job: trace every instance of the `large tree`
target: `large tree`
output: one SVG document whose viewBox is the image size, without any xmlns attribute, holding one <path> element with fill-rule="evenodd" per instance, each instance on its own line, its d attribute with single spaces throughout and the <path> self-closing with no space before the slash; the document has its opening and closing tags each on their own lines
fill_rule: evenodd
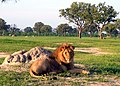
<svg viewBox="0 0 120 86">
<path fill-rule="evenodd" d="M 82 30 L 84 29 L 85 21 L 88 15 L 88 11 L 90 4 L 88 3 L 80 2 L 76 3 L 78 2 L 73 2 L 70 7 L 70 8 L 63 9 L 59 10 L 60 12 L 60 17 L 62 17 L 62 16 L 66 18 L 64 19 L 66 19 L 70 22 L 75 24 L 76 26 L 77 24 L 78 34 L 79 32 L 79 36 L 81 39 Z"/>
<path fill-rule="evenodd" d="M 1 17 L 0 19 L 0 34 L 1 36 L 4 32 L 5 30 L 6 32 L 6 24 L 5 19 L 4 21 Z"/>
<path fill-rule="evenodd" d="M 104 3 L 100 3 L 96 6 L 97 10 L 97 11 L 94 16 L 94 22 L 96 23 L 98 31 L 99 38 L 102 39 L 103 39 L 102 32 L 103 31 L 105 26 L 111 22 L 114 22 L 115 20 L 115 18 L 117 15 L 118 14 L 112 6 L 106 5 L 105 6 L 105 1 Z"/>
<path fill-rule="evenodd" d="M 104 4 L 106 3 L 100 3 L 97 5 L 92 5 L 89 3 L 78 2 L 77 4 L 77 2 L 73 2 L 71 6 L 69 7 L 71 8 L 61 9 L 60 12 L 60 17 L 62 17 L 62 16 L 66 18 L 68 21 L 73 23 L 77 25 L 80 39 L 81 37 L 82 30 L 85 28 L 85 24 L 86 25 L 90 27 L 95 24 L 97 26 L 98 34 L 101 40 L 103 38 L 102 36 L 102 32 L 105 25 L 110 24 L 108 23 L 113 22 L 115 21 L 115 17 L 116 17 L 118 13 L 116 12 L 112 6 L 106 5 Z"/>
<path fill-rule="evenodd" d="M 36 22 L 33 28 L 35 32 L 39 35 L 41 32 L 41 27 L 45 25 L 41 22 Z"/>
</svg>

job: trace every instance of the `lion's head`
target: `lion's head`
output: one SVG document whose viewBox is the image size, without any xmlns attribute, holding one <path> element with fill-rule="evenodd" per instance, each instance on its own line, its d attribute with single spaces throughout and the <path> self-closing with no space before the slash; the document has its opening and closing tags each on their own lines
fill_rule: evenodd
<svg viewBox="0 0 120 86">
<path fill-rule="evenodd" d="M 57 57 L 56 55 L 57 59 L 58 61 L 59 59 L 59 62 L 68 64 L 69 63 L 73 62 L 74 58 L 74 51 L 75 47 L 69 44 L 65 43 L 63 44 L 56 49 L 56 53 Z"/>
</svg>

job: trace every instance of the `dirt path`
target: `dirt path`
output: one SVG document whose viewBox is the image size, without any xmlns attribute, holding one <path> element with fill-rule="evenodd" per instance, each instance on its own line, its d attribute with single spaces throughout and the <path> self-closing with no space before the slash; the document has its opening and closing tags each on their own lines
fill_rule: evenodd
<svg viewBox="0 0 120 86">
<path fill-rule="evenodd" d="M 6 57 L 6 56 L 10 54 L 6 52 L 0 52 L 0 58 Z"/>
<path fill-rule="evenodd" d="M 108 54 L 114 54 L 109 52 L 104 52 L 99 48 L 75 48 L 74 52 L 75 51 L 83 52 L 87 53 L 90 53 L 95 55 Z M 44 47 L 45 49 L 49 49 L 54 50 L 55 48 L 48 47 Z"/>
<path fill-rule="evenodd" d="M 75 48 L 74 52 L 75 51 L 83 52 L 87 53 L 90 53 L 95 55 L 108 54 L 113 54 L 108 52 L 103 52 L 101 49 L 97 48 Z M 6 57 L 6 56 L 10 54 L 5 52 L 0 52 L 0 58 Z M 43 47 L 43 48 L 48 49 L 55 50 L 56 48 L 47 47 Z"/>
</svg>

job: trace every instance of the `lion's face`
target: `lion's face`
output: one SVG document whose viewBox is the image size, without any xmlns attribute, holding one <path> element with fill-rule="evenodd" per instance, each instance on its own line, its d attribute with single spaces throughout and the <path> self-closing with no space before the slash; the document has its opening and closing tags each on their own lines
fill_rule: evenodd
<svg viewBox="0 0 120 86">
<path fill-rule="evenodd" d="M 64 45 L 60 47 L 58 55 L 60 61 L 64 63 L 68 63 L 66 64 L 73 62 L 74 56 L 74 46 L 70 45 Z"/>
</svg>

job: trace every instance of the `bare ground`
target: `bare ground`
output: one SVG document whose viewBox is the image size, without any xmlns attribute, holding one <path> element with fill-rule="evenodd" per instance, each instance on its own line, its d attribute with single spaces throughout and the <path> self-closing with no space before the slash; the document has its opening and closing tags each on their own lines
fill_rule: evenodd
<svg viewBox="0 0 120 86">
<path fill-rule="evenodd" d="M 106 52 L 103 51 L 99 48 L 75 48 L 74 52 L 75 51 L 83 52 L 87 53 L 90 53 L 94 55 L 109 54 L 113 54 L 114 53 Z M 45 47 L 43 48 L 48 49 L 49 49 L 53 50 L 57 48 Z"/>
<path fill-rule="evenodd" d="M 112 54 L 114 53 L 104 52 L 100 49 L 98 48 L 75 48 L 74 52 L 75 51 L 83 52 L 87 53 L 90 53 L 94 55 L 108 54 Z M 0 58 L 6 57 L 6 56 L 10 54 L 6 52 L 0 52 Z M 48 49 L 55 50 L 57 48 L 45 47 L 43 48 Z"/>
</svg>

